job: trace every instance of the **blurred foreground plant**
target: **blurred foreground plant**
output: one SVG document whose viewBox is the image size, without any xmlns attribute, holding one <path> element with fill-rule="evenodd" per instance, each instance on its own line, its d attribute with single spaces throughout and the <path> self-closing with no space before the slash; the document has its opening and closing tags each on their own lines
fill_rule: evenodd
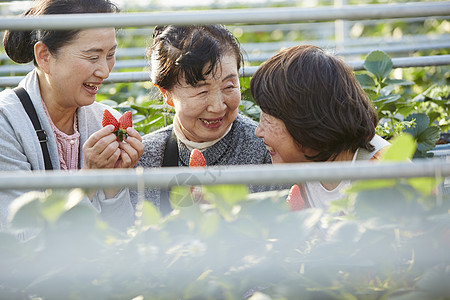
<svg viewBox="0 0 450 300">
<path fill-rule="evenodd" d="M 144 201 L 137 224 L 125 234 L 116 232 L 97 219 L 96 214 L 80 201 L 82 194 L 79 190 L 28 194 L 15 201 L 11 221 L 15 228 L 31 227 L 37 230 L 36 236 L 24 242 L 18 242 L 12 234 L 0 233 L 0 267 L 4 270 L 0 278 L 0 298 L 13 299 L 242 299 L 258 291 L 253 298 L 277 299 L 445 299 L 450 293 L 450 200 L 447 195 L 436 195 L 434 191 L 438 182 L 433 178 L 358 181 L 351 186 L 347 198 L 334 203 L 328 212 L 313 208 L 291 213 L 285 202 L 287 191 L 249 194 L 245 186 L 203 186 L 203 193 L 207 203 L 197 204 L 182 198 L 190 196 L 190 188 L 181 186 L 172 190 L 171 195 L 175 210 L 164 218 L 151 203 Z M 403 160 L 411 158 L 415 149 L 415 142 L 409 135 L 395 139 L 384 160 Z"/>
</svg>

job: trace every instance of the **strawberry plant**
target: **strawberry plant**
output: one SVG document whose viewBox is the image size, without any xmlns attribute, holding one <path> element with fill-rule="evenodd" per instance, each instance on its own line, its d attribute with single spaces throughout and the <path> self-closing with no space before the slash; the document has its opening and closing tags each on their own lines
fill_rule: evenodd
<svg viewBox="0 0 450 300">
<path fill-rule="evenodd" d="M 447 87 L 434 85 L 422 93 L 414 97 L 410 98 L 407 92 L 402 93 L 402 88 L 414 86 L 414 82 L 407 80 L 390 78 L 389 75 L 393 68 L 392 59 L 382 51 L 372 51 L 366 58 L 364 62 L 364 67 L 367 72 L 357 74 L 356 76 L 377 110 L 380 121 L 377 127 L 377 134 L 389 139 L 390 138 L 404 132 L 410 133 L 417 141 L 417 150 L 414 156 L 416 158 L 432 156 L 428 151 L 434 148 L 440 137 L 441 130 L 449 130 L 449 99 L 450 91 Z"/>
<path fill-rule="evenodd" d="M 397 179 L 355 181 L 344 199 L 333 203 L 328 211 L 307 208 L 299 211 L 291 211 L 286 201 L 288 190 L 250 194 L 244 185 L 202 186 L 202 192 L 206 202 L 177 206 L 171 215 L 162 216 L 153 205 L 145 201 L 140 209 L 139 219 L 134 227 L 123 233 L 114 230 L 101 221 L 95 211 L 84 204 L 82 190 L 33 192 L 16 199 L 12 206 L 10 220 L 14 229 L 33 228 L 33 237 L 19 243 L 11 233 L 0 232 L 0 266 L 4 271 L 0 277 L 0 298 L 14 299 L 243 299 L 253 294 L 270 299 L 445 299 L 450 292 L 450 236 L 449 195 L 435 195 L 436 179 L 431 178 Z M 384 156 L 384 160 L 405 160 L 411 158 L 416 148 L 414 138 L 407 134 L 392 140 L 392 145 Z M 190 193 L 189 187 L 182 186 L 170 197 Z M 295 189 L 289 197 L 295 197 Z"/>
</svg>

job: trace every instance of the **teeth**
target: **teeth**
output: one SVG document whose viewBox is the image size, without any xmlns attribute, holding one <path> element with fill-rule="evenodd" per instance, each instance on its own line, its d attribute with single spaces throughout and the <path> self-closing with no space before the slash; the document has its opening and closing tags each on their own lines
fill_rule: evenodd
<svg viewBox="0 0 450 300">
<path fill-rule="evenodd" d="M 220 122 L 220 120 L 211 121 L 207 121 L 203 119 L 201 119 L 201 121 L 207 124 L 215 124 Z"/>
<path fill-rule="evenodd" d="M 99 86 L 94 84 L 88 83 L 84 83 L 84 85 L 91 87 L 97 90 L 98 90 Z"/>
<path fill-rule="evenodd" d="M 274 152 L 274 149 L 271 147 L 267 145 L 266 144 L 266 149 L 271 152 Z"/>
</svg>

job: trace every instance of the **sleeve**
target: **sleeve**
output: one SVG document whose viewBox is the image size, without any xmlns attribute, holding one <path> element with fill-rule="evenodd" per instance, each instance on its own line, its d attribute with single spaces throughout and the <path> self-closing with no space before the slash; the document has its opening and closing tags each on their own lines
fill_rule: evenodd
<svg viewBox="0 0 450 300">
<path fill-rule="evenodd" d="M 135 212 L 130 200 L 130 192 L 129 188 L 123 188 L 118 192 L 114 198 L 107 199 L 103 190 L 98 190 L 91 201 L 86 197 L 86 201 L 91 204 L 98 213 L 99 213 L 101 218 L 110 226 L 121 231 L 126 231 L 126 229 L 134 224 L 135 216 Z"/>
<path fill-rule="evenodd" d="M 0 141 L 1 139 L 0 148 L 0 171 L 4 172 L 13 171 L 31 171 L 31 165 L 21 144 L 20 143 L 12 126 L 4 114 L 0 111 Z M 7 220 L 9 213 L 9 205 L 14 199 L 29 191 L 25 190 L 0 190 L 0 231 L 6 230 Z"/>
</svg>

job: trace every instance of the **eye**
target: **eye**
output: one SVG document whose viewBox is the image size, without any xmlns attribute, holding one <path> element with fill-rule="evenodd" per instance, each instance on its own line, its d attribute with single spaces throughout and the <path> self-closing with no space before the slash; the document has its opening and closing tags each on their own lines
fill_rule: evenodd
<svg viewBox="0 0 450 300">
<path fill-rule="evenodd" d="M 199 91 L 197 94 L 197 96 L 202 96 L 207 94 L 209 92 L 205 90 L 202 91 Z"/>
<path fill-rule="evenodd" d="M 115 52 L 108 54 L 107 57 L 109 59 L 111 59 L 115 57 Z"/>
<path fill-rule="evenodd" d="M 95 61 L 99 59 L 99 57 L 97 56 L 92 56 L 87 58 L 89 59 L 87 60 L 91 61 Z"/>
</svg>

